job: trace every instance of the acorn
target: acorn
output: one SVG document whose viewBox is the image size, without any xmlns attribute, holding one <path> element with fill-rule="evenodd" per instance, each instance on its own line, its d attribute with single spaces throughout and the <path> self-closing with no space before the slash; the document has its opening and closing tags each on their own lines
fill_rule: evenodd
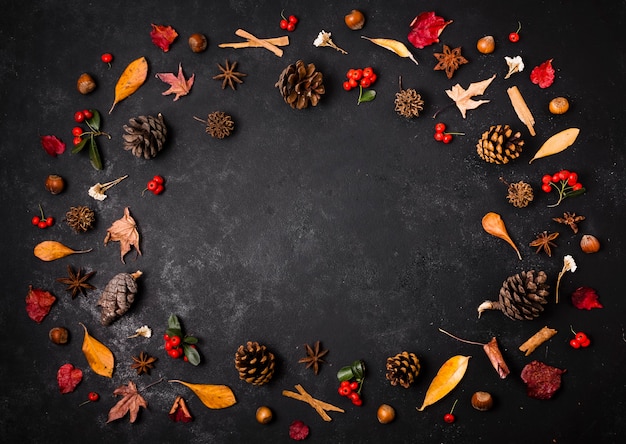
<svg viewBox="0 0 626 444">
<path fill-rule="evenodd" d="M 69 332 L 66 328 L 62 327 L 54 327 L 49 332 L 49 339 L 55 344 L 62 345 L 67 343 L 69 336 Z"/>
<path fill-rule="evenodd" d="M 94 79 L 88 73 L 84 73 L 77 79 L 77 89 L 81 94 L 85 95 L 91 93 L 96 87 L 96 83 Z"/>
<path fill-rule="evenodd" d="M 64 189 L 65 185 L 64 179 L 60 176 L 55 174 L 51 174 L 47 176 L 45 183 L 45 187 L 47 191 L 54 195 L 61 193 Z"/>
<path fill-rule="evenodd" d="M 358 30 L 362 29 L 365 23 L 365 17 L 363 13 L 358 10 L 354 9 L 343 18 L 347 27 L 352 30 Z"/>
<path fill-rule="evenodd" d="M 489 35 L 481 38 L 477 41 L 477 49 L 480 53 L 485 54 L 489 54 L 494 52 L 495 48 L 495 41 L 493 37 L 494 36 Z"/>
<path fill-rule="evenodd" d="M 568 99 L 564 97 L 556 97 L 549 102 L 549 111 L 553 114 L 558 115 L 566 113 L 569 109 L 570 105 Z"/>
<path fill-rule="evenodd" d="M 271 409 L 266 406 L 262 406 L 257 409 L 256 414 L 256 419 L 258 423 L 263 424 L 268 424 L 273 418 L 273 413 Z"/>
<path fill-rule="evenodd" d="M 381 404 L 377 411 L 377 417 L 378 421 L 382 424 L 387 424 L 391 422 L 395 419 L 395 409 L 391 406 L 387 404 Z"/>
<path fill-rule="evenodd" d="M 190 49 L 195 53 L 199 53 L 204 51 L 207 49 L 208 43 L 206 36 L 202 34 L 198 33 L 194 33 L 189 37 L 188 42 Z"/>
<path fill-rule="evenodd" d="M 486 411 L 490 410 L 493 406 L 493 399 L 490 393 L 482 391 L 476 391 L 472 396 L 471 401 L 471 405 L 477 410 L 482 411 Z"/>
<path fill-rule="evenodd" d="M 589 234 L 586 234 L 582 236 L 580 243 L 581 250 L 585 253 L 589 253 L 587 254 L 598 252 L 600 248 L 600 243 L 598 239 L 594 236 Z"/>
</svg>

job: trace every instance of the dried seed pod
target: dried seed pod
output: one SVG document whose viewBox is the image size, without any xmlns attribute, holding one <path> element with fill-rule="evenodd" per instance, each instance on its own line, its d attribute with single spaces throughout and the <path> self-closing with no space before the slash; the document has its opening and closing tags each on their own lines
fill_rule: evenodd
<svg viewBox="0 0 626 444">
<path fill-rule="evenodd" d="M 486 411 L 490 410 L 493 406 L 493 399 L 490 393 L 482 391 L 478 391 L 473 394 L 471 400 L 471 405 L 477 410 L 482 411 Z"/>
<path fill-rule="evenodd" d="M 581 250 L 586 253 L 594 253 L 600 250 L 600 243 L 598 239 L 592 235 L 586 234 L 582 236 L 580 243 Z"/>
</svg>

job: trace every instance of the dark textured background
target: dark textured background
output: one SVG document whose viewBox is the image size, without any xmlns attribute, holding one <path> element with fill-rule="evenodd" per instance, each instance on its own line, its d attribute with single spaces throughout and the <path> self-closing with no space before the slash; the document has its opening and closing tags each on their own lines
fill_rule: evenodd
<svg viewBox="0 0 626 444">
<path fill-rule="evenodd" d="M 58 2 L 8 2 L 0 18 L 0 203 L 2 207 L 2 344 L 0 434 L 8 442 L 286 442 L 289 423 L 302 418 L 311 428 L 310 442 L 468 442 L 535 443 L 616 442 L 626 435 L 623 370 L 626 363 L 623 290 L 624 212 L 624 1 L 446 1 L 297 2 L 248 1 Z M 562 279 L 562 304 L 550 304 L 540 320 L 515 323 L 496 311 L 476 317 L 476 308 L 484 299 L 494 299 L 505 277 L 529 268 L 544 269 L 554 285 L 565 254 L 573 254 L 579 268 Z M 141 388 L 161 377 L 230 385 L 239 401 L 233 408 L 211 412 L 185 387 L 164 382 L 144 392 L 149 406 L 132 426 L 126 419 L 105 425 L 114 388 L 131 380 Z M 103 128 L 113 140 L 98 139 L 105 170 L 93 171 L 85 153 L 48 157 L 39 144 L 39 135 L 56 134 L 69 144 L 74 111 L 93 107 L 103 112 Z M 327 92 L 317 109 L 291 111 L 273 86 L 283 68 L 299 59 L 315 63 L 324 74 Z M 443 31 L 440 44 L 413 51 L 420 66 L 361 39 L 359 35 L 405 40 L 412 17 L 429 9 L 454 22 Z M 139 160 L 121 149 L 121 128 L 132 116 L 163 113 L 170 132 L 167 148 L 153 161 Z M 453 106 L 436 119 L 467 135 L 446 146 L 433 141 L 434 112 L 452 103 L 443 91 L 459 82 L 463 87 L 498 73 L 483 97 L 491 102 L 469 112 L 465 121 Z M 139 298 L 129 313 L 109 328 L 100 325 L 96 300 L 111 276 L 142 269 Z M 473 145 L 485 129 L 506 122 L 524 133 L 527 145 L 520 159 L 509 166 L 490 166 L 478 158 Z M 278 356 L 278 370 L 270 384 L 258 388 L 239 381 L 232 362 L 236 348 L 250 339 L 264 343 Z M 465 379 L 449 396 L 421 413 L 415 410 L 441 363 L 455 354 L 473 355 Z M 285 34 L 277 27 L 282 9 L 301 18 L 282 59 L 263 49 L 219 49 L 217 43 L 241 40 L 233 34 L 239 26 L 262 38 Z M 198 368 L 165 357 L 161 337 L 170 313 L 177 313 L 187 331 L 199 337 L 203 362 Z M 561 391 L 550 401 L 528 399 L 518 373 L 534 358 L 566 370 Z M 106 230 L 127 205 L 138 222 L 143 256 L 120 263 L 118 244 L 102 246 Z M 551 209 L 546 207 L 556 197 L 539 191 L 541 176 L 564 168 L 577 171 L 588 192 Z M 394 388 L 385 380 L 384 359 L 406 349 L 418 354 L 423 370 L 413 389 Z M 368 365 L 363 407 L 357 408 L 336 394 L 336 370 L 358 358 Z M 93 374 L 81 351 L 81 322 L 115 353 L 116 365 L 112 380 Z M 116 79 L 128 63 L 143 55 L 151 69 L 146 84 L 108 115 Z M 379 74 L 376 101 L 356 106 L 357 93 L 341 90 L 346 70 L 369 65 Z M 459 343 L 437 332 L 438 326 L 478 342 L 497 336 L 512 374 L 500 381 L 480 347 Z M 392 111 L 399 78 L 422 94 L 428 106 L 420 119 L 406 121 Z M 281 392 L 299 383 L 317 397 L 347 409 L 326 424 L 309 405 L 282 397 Z M 582 130 L 574 146 L 561 154 L 528 164 L 529 158 L 550 135 L 573 125 Z M 29 319 L 23 306 L 29 284 L 52 291 L 59 299 L 40 326 Z M 99 289 L 72 300 L 55 278 L 65 276 L 67 264 L 98 272 L 91 282 Z M 176 71 L 179 63 L 197 78 L 190 94 L 174 103 L 154 73 Z M 488 210 L 501 213 L 524 258 L 521 263 L 507 244 L 484 233 L 479 220 Z M 225 140 L 212 139 L 193 118 L 220 110 L 233 115 L 236 132 Z M 32 255 L 33 246 L 50 238 L 77 249 L 94 248 L 89 254 L 43 263 Z M 450 79 L 432 69 L 442 43 L 461 47 L 469 62 Z M 61 220 L 70 206 L 88 205 L 98 213 L 96 230 L 76 235 Z M 509 181 L 527 180 L 535 186 L 536 200 L 525 210 L 509 206 L 500 176 Z M 505 88 L 517 84 L 535 116 L 537 136 L 531 138 L 511 107 Z M 68 361 L 83 369 L 85 377 L 74 393 L 59 395 L 55 370 Z M 296 361 L 304 355 L 303 344 L 318 340 L 330 351 L 318 377 Z M 595 287 L 605 308 L 588 312 L 572 307 L 568 294 L 581 285 Z M 212 77 L 227 58 L 248 75 L 236 91 L 224 90 Z M 172 25 L 181 35 L 166 54 L 149 41 L 150 23 Z M 558 74 L 554 85 L 544 91 L 529 82 L 530 69 L 551 57 Z M 558 335 L 528 358 L 516 348 L 544 325 L 559 329 Z M 528 243 L 541 231 L 560 231 L 554 256 L 536 255 Z M 185 396 L 195 420 L 191 424 L 171 423 L 166 415 L 177 393 Z M 144 350 L 160 359 L 150 376 L 137 377 L 130 368 L 131 357 Z M 89 186 L 126 174 L 130 177 L 108 192 L 109 198 L 97 203 L 86 194 Z M 497 402 L 488 414 L 472 410 L 468 400 L 475 390 L 491 391 Z M 550 219 L 568 210 L 587 216 L 578 235 Z M 342 16 L 355 6 L 364 10 L 368 20 L 362 33 L 347 30 Z M 39 202 L 59 223 L 43 232 L 29 224 Z M 59 173 L 69 182 L 65 192 L 55 197 L 44 191 L 43 181 L 49 173 Z M 570 325 L 591 335 L 592 347 L 578 351 L 568 347 Z M 47 339 L 49 328 L 65 324 L 73 334 L 67 347 L 54 346 Z M 193 55 L 185 41 L 192 32 L 205 32 L 211 42 L 207 52 Z M 97 78 L 98 90 L 84 97 L 75 90 L 76 79 L 85 70 Z M 397 408 L 397 420 L 389 426 L 378 425 L 374 412 L 383 401 Z M 583 232 L 600 238 L 602 251 L 585 256 L 577 246 Z M 548 101 L 561 94 L 573 103 L 567 115 L 553 116 L 547 112 Z M 505 81 L 505 56 L 522 55 L 527 69 Z M 154 173 L 166 177 L 166 192 L 159 196 L 140 193 Z M 496 53 L 482 56 L 475 50 L 475 40 L 488 33 L 497 37 Z M 311 44 L 323 28 L 349 55 Z M 262 404 L 271 405 L 277 419 L 266 427 L 255 423 L 254 412 Z M 125 339 L 144 323 L 154 329 L 152 339 Z M 457 398 L 457 422 L 450 426 L 441 420 Z M 505 37 L 522 21 L 521 42 L 512 45 Z M 101 401 L 77 408 L 90 390 L 101 393 Z M 103 51 L 115 54 L 111 70 L 98 59 Z"/>
</svg>

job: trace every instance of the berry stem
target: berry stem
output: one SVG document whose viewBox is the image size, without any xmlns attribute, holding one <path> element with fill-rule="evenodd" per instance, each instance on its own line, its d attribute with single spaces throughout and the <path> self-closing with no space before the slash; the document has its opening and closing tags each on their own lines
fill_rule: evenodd
<svg viewBox="0 0 626 444">
<path fill-rule="evenodd" d="M 40 205 L 42 204 L 38 204 L 38 206 L 40 210 L 41 216 L 41 220 L 45 220 L 45 218 L 42 206 Z"/>
<path fill-rule="evenodd" d="M 516 31 L 514 32 L 519 33 L 522 27 L 521 23 L 522 22 L 518 21 L 518 27 Z"/>
<path fill-rule="evenodd" d="M 451 103 L 447 105 L 435 112 L 434 116 L 433 114 L 433 119 L 436 119 L 439 113 L 454 105 L 455 105 L 455 103 Z"/>
</svg>

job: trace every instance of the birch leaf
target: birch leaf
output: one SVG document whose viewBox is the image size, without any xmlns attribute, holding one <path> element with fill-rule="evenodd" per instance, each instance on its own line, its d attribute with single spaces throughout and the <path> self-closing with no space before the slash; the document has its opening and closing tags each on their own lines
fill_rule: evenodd
<svg viewBox="0 0 626 444">
<path fill-rule="evenodd" d="M 200 384 L 194 384 L 178 380 L 170 380 L 167 382 L 177 382 L 189 388 L 195 393 L 205 406 L 211 409 L 220 409 L 229 407 L 233 405 L 237 402 L 233 392 L 228 386 L 224 385 Z"/>
<path fill-rule="evenodd" d="M 124 216 L 113 223 L 107 230 L 107 234 L 104 240 L 105 246 L 110 241 L 120 241 L 121 260 L 124 264 L 124 255 L 130 251 L 133 245 L 136 249 L 138 254 L 142 255 L 139 246 L 139 234 L 137 230 L 137 226 L 134 218 L 130 215 L 128 206 L 124 208 Z"/>
<path fill-rule="evenodd" d="M 90 336 L 85 326 L 81 323 L 80 325 L 84 328 L 84 338 L 82 348 L 82 350 L 92 370 L 99 375 L 111 378 L 114 367 L 114 357 L 111 351 L 103 344 L 94 338 Z"/>
<path fill-rule="evenodd" d="M 426 393 L 423 405 L 416 410 L 423 411 L 426 407 L 431 405 L 440 400 L 456 387 L 457 384 L 462 380 L 467 368 L 470 356 L 457 355 L 449 359 L 444 363 L 431 383 Z"/>
<path fill-rule="evenodd" d="M 148 69 L 148 63 L 144 56 L 135 60 L 128 65 L 122 73 L 117 82 L 115 88 L 115 95 L 113 104 L 109 112 L 110 115 L 116 104 L 133 94 L 146 81 Z"/>
<path fill-rule="evenodd" d="M 474 109 L 483 104 L 489 102 L 489 100 L 472 100 L 473 96 L 482 95 L 496 76 L 495 73 L 491 78 L 478 82 L 470 84 L 467 90 L 463 89 L 460 84 L 456 84 L 449 90 L 444 91 L 455 102 L 463 117 L 466 118 L 466 111 L 469 110 Z"/>
</svg>

